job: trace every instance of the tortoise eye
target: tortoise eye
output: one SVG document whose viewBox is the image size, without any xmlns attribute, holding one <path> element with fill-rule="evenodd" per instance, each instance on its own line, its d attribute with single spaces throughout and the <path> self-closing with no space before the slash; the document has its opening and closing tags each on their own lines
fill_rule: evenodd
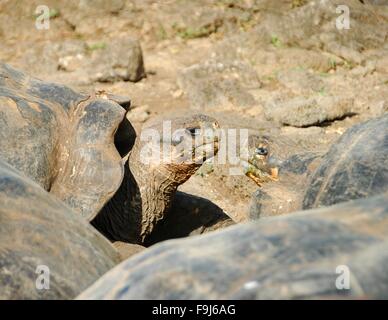
<svg viewBox="0 0 388 320">
<path fill-rule="evenodd" d="M 268 149 L 264 147 L 258 147 L 257 149 L 256 147 L 256 151 L 255 149 L 256 154 L 266 156 L 268 153 Z"/>
<path fill-rule="evenodd" d="M 186 129 L 190 134 L 192 136 L 196 136 L 200 134 L 200 129 L 196 127 L 191 127 Z"/>
</svg>

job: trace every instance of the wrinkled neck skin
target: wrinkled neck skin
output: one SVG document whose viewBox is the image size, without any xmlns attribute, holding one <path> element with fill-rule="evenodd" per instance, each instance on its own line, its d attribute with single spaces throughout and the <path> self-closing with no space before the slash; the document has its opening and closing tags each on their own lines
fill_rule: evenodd
<svg viewBox="0 0 388 320">
<path fill-rule="evenodd" d="M 197 167 L 189 171 L 185 170 L 183 181 L 180 170 L 172 170 L 173 174 L 163 166 L 153 168 L 139 162 L 139 158 L 135 149 L 125 164 L 125 172 L 123 181 L 120 187 L 116 193 L 108 203 L 104 207 L 92 222 L 95 227 L 109 239 L 113 241 L 121 241 L 133 243 L 142 244 L 147 236 L 151 233 L 156 223 L 164 217 L 170 207 L 178 185 L 187 180 L 195 171 Z"/>
<path fill-rule="evenodd" d="M 129 167 L 137 183 L 138 189 L 137 196 L 140 196 L 141 205 L 139 206 L 141 219 L 141 224 L 139 229 L 141 241 L 144 242 L 144 240 L 152 231 L 157 222 L 162 219 L 169 209 L 176 191 L 178 187 L 178 183 L 175 182 L 174 177 L 156 169 L 152 170 L 146 166 L 135 161 L 134 163 L 129 162 Z M 129 190 L 129 196 L 132 197 L 132 190 Z"/>
</svg>

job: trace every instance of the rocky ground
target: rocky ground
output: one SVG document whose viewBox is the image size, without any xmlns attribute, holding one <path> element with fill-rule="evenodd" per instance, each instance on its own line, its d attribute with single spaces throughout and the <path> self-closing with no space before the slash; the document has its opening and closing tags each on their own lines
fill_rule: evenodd
<svg viewBox="0 0 388 320">
<path fill-rule="evenodd" d="M 144 125 L 157 119 L 198 112 L 209 114 L 217 118 L 223 128 L 247 129 L 251 132 L 271 136 L 273 154 L 284 161 L 295 154 L 308 153 L 322 154 L 352 125 L 380 115 L 388 111 L 388 49 L 387 34 L 388 10 L 387 1 L 315 0 L 200 0 L 194 1 L 174 0 L 158 1 L 116 0 L 44 1 L 49 8 L 50 24 L 48 29 L 37 30 L 35 23 L 39 13 L 34 12 L 42 1 L 2 0 L 0 4 L 0 59 L 41 79 L 63 83 L 81 91 L 89 92 L 99 90 L 131 97 L 133 109 L 127 115 L 138 131 Z M 197 174 L 181 187 L 182 191 L 209 199 L 236 221 L 251 219 L 248 213 L 252 203 L 251 197 L 258 185 L 244 176 L 231 176 L 228 166 L 206 163 Z M 266 211 L 266 215 L 287 213 L 299 208 L 292 195 L 299 185 L 288 185 L 287 176 L 280 176 L 279 187 L 271 191 L 271 184 L 263 188 L 272 195 L 272 210 Z M 340 4 L 350 7 L 350 29 L 336 29 L 336 19 L 341 15 L 335 11 Z"/>
</svg>

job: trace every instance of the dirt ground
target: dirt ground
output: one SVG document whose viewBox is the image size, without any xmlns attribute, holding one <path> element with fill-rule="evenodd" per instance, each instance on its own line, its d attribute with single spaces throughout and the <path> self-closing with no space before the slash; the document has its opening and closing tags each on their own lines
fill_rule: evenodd
<svg viewBox="0 0 388 320">
<path fill-rule="evenodd" d="M 273 153 L 282 160 L 294 155 L 309 152 L 323 153 L 353 124 L 387 113 L 388 79 L 388 1 L 244 0 L 168 0 L 164 1 L 116 0 L 108 1 L 96 0 L 62 1 L 46 0 L 44 4 L 49 8 L 49 29 L 37 29 L 36 24 L 41 13 L 36 11 L 42 0 L 0 0 L 0 59 L 32 75 L 44 80 L 63 83 L 83 92 L 98 90 L 131 97 L 133 109 L 127 115 L 137 130 L 152 121 L 193 113 L 206 113 L 217 118 L 223 128 L 247 129 L 251 132 L 269 135 L 273 143 Z M 245 176 L 231 176 L 226 166 L 208 163 L 180 189 L 185 192 L 207 198 L 222 209 L 236 221 L 248 220 L 252 195 L 259 187 Z M 280 189 L 272 194 L 274 210 L 278 214 L 292 211 L 299 206 L 287 194 L 299 191 L 286 184 L 288 190 Z M 336 24 L 342 13 L 335 11 L 341 3 L 349 8 L 349 29 L 338 28 Z M 281 176 L 278 186 L 286 183 Z"/>
</svg>

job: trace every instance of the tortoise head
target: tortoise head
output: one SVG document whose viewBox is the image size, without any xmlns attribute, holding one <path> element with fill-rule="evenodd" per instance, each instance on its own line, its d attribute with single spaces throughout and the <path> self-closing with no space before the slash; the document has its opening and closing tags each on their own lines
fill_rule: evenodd
<svg viewBox="0 0 388 320">
<path fill-rule="evenodd" d="M 137 137 L 126 161 L 124 181 L 109 203 L 93 222 L 93 225 L 110 239 L 135 243 L 143 243 L 145 239 L 152 231 L 157 222 L 162 219 L 170 207 L 175 193 L 179 185 L 189 179 L 201 165 L 203 161 L 212 157 L 218 152 L 218 132 L 219 125 L 215 119 L 202 115 L 193 116 L 163 121 L 142 129 Z"/>
<path fill-rule="evenodd" d="M 204 161 L 213 157 L 218 151 L 218 135 L 219 123 L 213 118 L 200 114 L 196 115 L 168 120 L 147 128 L 142 131 L 137 148 L 139 152 L 139 160 L 146 166 L 148 170 L 156 171 L 158 176 L 163 176 L 170 181 L 177 185 L 184 183 L 201 165 Z M 133 158 L 131 155 L 131 162 Z"/>
<path fill-rule="evenodd" d="M 278 165 L 281 163 L 271 155 L 270 142 L 268 137 L 264 136 L 250 135 L 248 139 L 248 151 L 246 157 L 242 157 L 242 164 L 244 169 L 244 173 L 250 178 L 259 186 L 266 182 L 274 181 L 278 181 Z"/>
</svg>

